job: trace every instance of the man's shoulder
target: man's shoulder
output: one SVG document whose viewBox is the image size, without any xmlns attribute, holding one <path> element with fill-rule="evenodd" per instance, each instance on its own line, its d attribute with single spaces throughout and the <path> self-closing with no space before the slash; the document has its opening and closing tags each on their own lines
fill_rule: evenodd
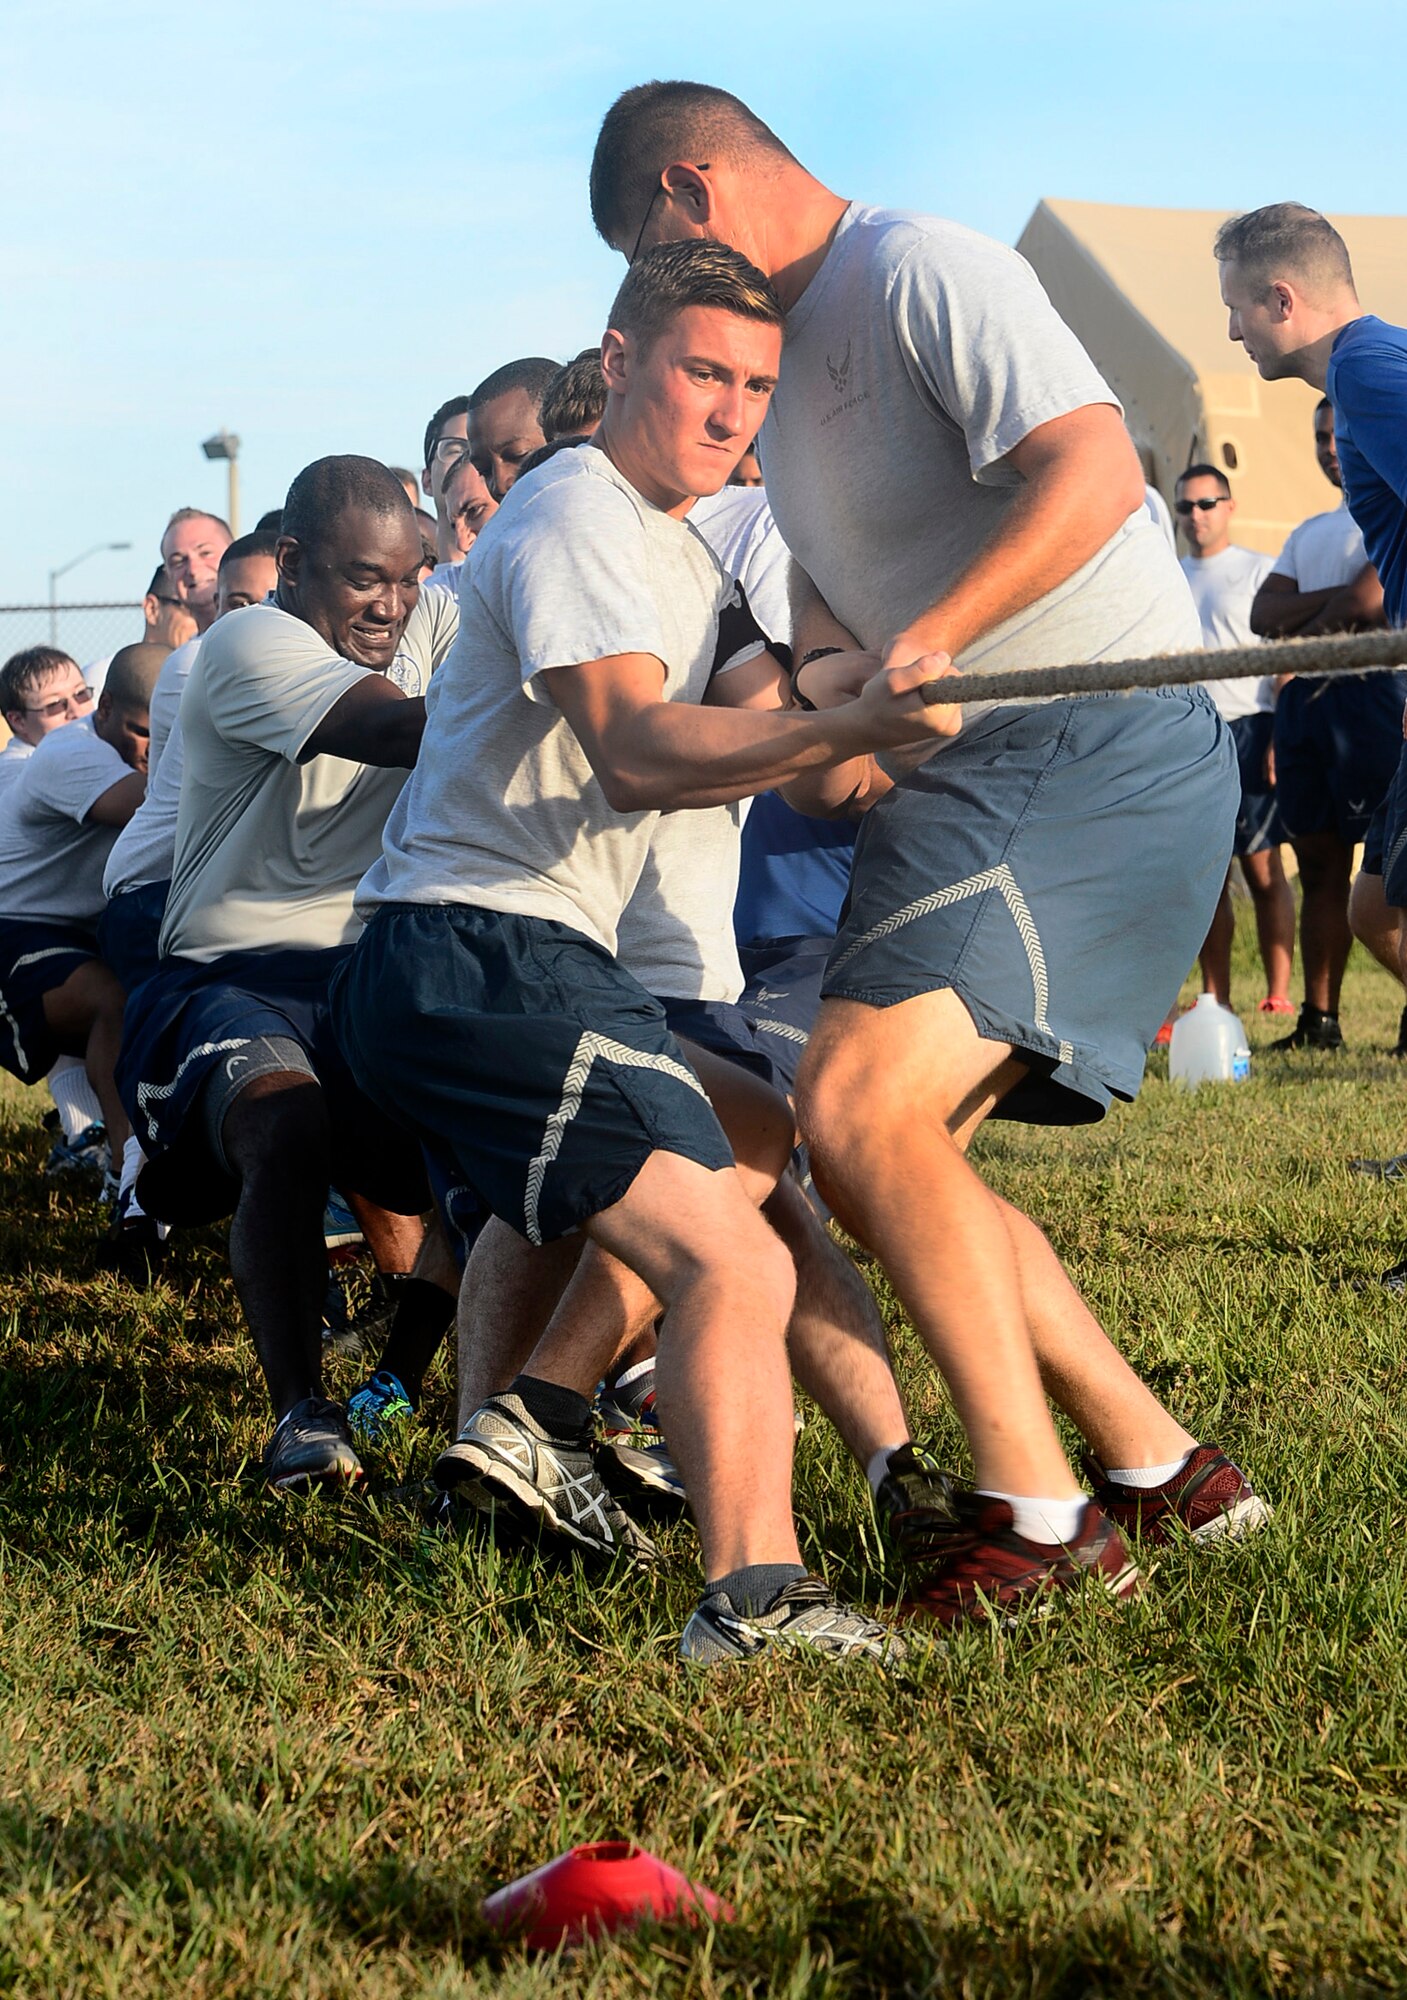
<svg viewBox="0 0 1407 2000">
<path fill-rule="evenodd" d="M 334 657 L 333 649 L 302 619 L 271 603 L 243 607 L 218 620 L 204 635 L 193 663 L 207 687 L 231 675 L 249 675 L 262 670 L 284 672 L 301 662 L 312 662 Z"/>
<path fill-rule="evenodd" d="M 182 686 L 189 676 L 203 641 L 203 635 L 197 635 L 168 654 L 159 671 L 153 693 L 153 698 Z"/>
</svg>

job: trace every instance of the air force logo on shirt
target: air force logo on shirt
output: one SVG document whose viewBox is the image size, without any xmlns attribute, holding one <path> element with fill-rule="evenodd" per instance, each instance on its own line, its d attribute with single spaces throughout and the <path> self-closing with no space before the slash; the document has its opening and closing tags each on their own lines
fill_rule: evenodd
<svg viewBox="0 0 1407 2000">
<path fill-rule="evenodd" d="M 423 674 L 419 662 L 408 653 L 398 651 L 385 671 L 385 678 L 409 697 L 417 696 L 423 692 Z"/>
<path fill-rule="evenodd" d="M 819 428 L 825 429 L 837 418 L 857 408 L 869 399 L 869 390 L 852 390 L 853 338 L 849 338 L 838 358 L 828 351 L 825 357 L 826 369 L 833 389 L 839 399 L 819 420 Z"/>
</svg>

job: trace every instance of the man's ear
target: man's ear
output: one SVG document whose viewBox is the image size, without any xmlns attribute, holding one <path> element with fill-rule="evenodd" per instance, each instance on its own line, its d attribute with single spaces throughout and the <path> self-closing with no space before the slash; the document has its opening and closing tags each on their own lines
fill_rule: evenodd
<svg viewBox="0 0 1407 2000">
<path fill-rule="evenodd" d="M 420 473 L 420 487 L 423 494 L 428 498 L 433 498 L 433 487 L 430 467 L 426 466 Z"/>
<path fill-rule="evenodd" d="M 274 556 L 279 582 L 296 587 L 300 576 L 303 551 L 301 545 L 292 537 L 280 536 L 276 544 Z"/>
<path fill-rule="evenodd" d="M 688 162 L 677 161 L 665 168 L 661 177 L 667 198 L 675 207 L 684 211 L 689 220 L 703 229 L 712 218 L 716 204 L 707 169 Z"/>
<path fill-rule="evenodd" d="M 1294 310 L 1297 301 L 1293 288 L 1281 281 L 1274 281 L 1271 288 L 1276 297 L 1279 315 L 1282 320 L 1289 318 Z"/>
<path fill-rule="evenodd" d="M 108 690 L 104 689 L 100 695 L 94 713 L 95 723 L 106 724 L 113 712 L 113 705 L 112 698 Z"/>
<path fill-rule="evenodd" d="M 23 719 L 23 710 L 13 710 L 4 712 L 4 719 L 10 731 L 12 736 L 18 737 Z"/>
<path fill-rule="evenodd" d="M 602 338 L 601 365 L 608 389 L 614 389 L 619 393 L 625 389 L 634 342 L 631 336 L 614 328 L 608 328 Z"/>
</svg>

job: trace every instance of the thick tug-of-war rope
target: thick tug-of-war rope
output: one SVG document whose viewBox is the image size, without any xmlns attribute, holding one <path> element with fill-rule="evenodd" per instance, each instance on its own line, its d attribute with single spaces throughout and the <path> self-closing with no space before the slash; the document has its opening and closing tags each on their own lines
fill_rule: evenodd
<svg viewBox="0 0 1407 2000">
<path fill-rule="evenodd" d="M 1122 692 L 1205 681 L 1289 674 L 1318 675 L 1365 672 L 1407 667 L 1407 628 L 1369 633 L 1305 638 L 1234 649 L 1177 653 L 1132 660 L 1090 662 L 993 673 L 970 673 L 921 684 L 920 692 L 928 705 L 1020 700 L 1043 696 L 1066 696 L 1097 692 Z"/>
</svg>

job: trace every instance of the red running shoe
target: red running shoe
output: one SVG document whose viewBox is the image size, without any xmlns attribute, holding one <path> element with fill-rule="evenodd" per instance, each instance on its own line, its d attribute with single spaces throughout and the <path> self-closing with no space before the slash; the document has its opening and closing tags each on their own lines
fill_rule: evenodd
<svg viewBox="0 0 1407 2000">
<path fill-rule="evenodd" d="M 1166 1483 L 1156 1488 L 1135 1488 L 1109 1479 L 1103 1467 L 1087 1454 L 1083 1462 L 1096 1505 L 1125 1533 L 1154 1545 L 1170 1545 L 1180 1531 L 1201 1542 L 1243 1536 L 1268 1522 L 1272 1509 L 1254 1490 L 1239 1468 L 1213 1445 L 1197 1445 L 1185 1466 Z"/>
<path fill-rule="evenodd" d="M 1256 1011 L 1261 1014 L 1282 1015 L 1294 1014 L 1297 1010 L 1294 1003 L 1286 998 L 1267 996 L 1258 1003 Z"/>
<path fill-rule="evenodd" d="M 1157 1033 L 1152 1044 L 1152 1048 L 1166 1048 L 1170 1046 L 1174 1022 L 1173 1018 L 1169 1018 L 1162 1024 Z"/>
<path fill-rule="evenodd" d="M 1047 1592 L 1094 1583 L 1118 1599 L 1134 1595 L 1140 1587 L 1139 1573 L 1118 1529 L 1092 1501 L 1085 1506 L 1078 1534 L 1067 1544 L 1040 1543 L 1016 1534 L 1012 1507 L 1005 1501 L 959 1489 L 953 1496 L 954 1520 L 938 1563 L 916 1587 L 903 1609 L 950 1625 L 995 1617 L 1002 1623 L 1011 1623 L 1024 1605 Z"/>
</svg>

